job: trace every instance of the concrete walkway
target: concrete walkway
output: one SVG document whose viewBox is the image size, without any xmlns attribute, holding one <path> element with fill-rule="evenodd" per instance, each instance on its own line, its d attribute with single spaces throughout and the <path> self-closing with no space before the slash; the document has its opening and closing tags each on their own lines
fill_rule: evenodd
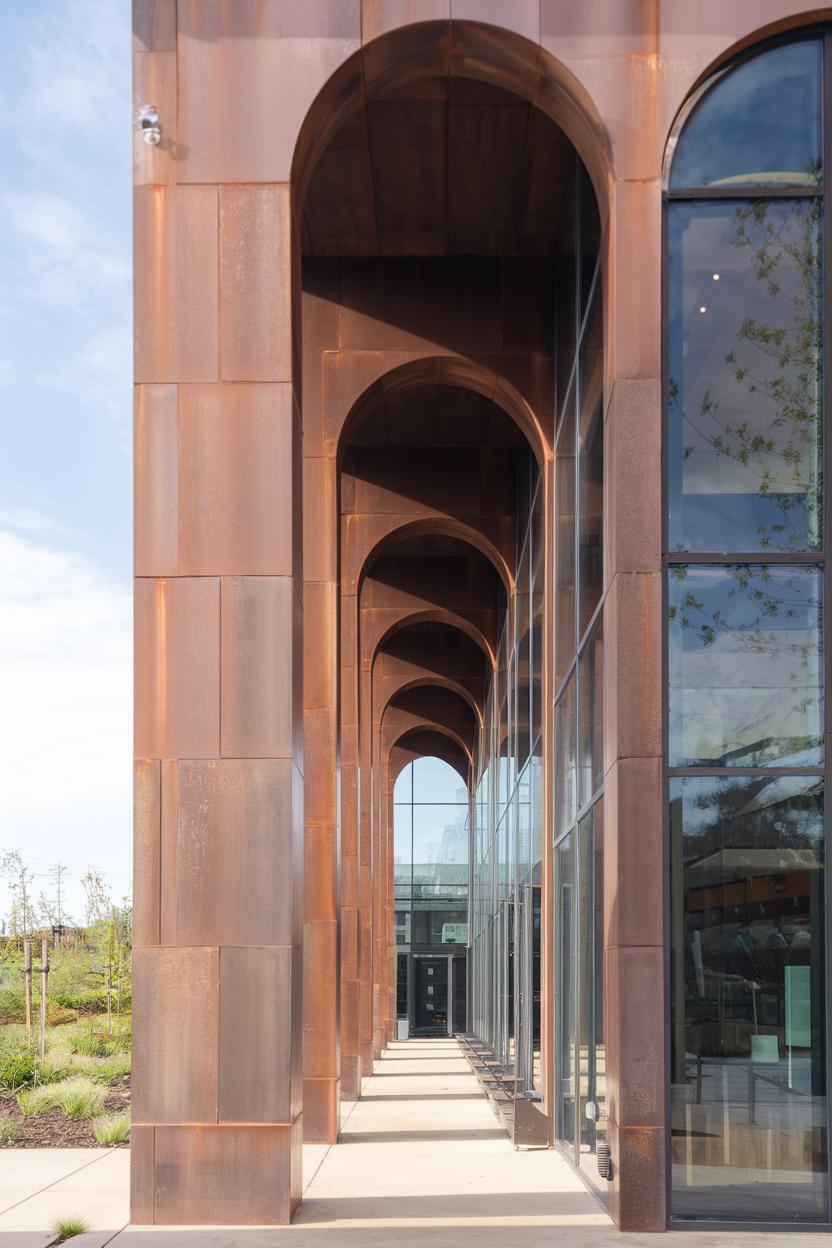
<svg viewBox="0 0 832 1248">
<path fill-rule="evenodd" d="M 127 1150 L 3 1150 L 0 1154 L 0 1248 L 46 1248 L 56 1216 L 84 1216 L 94 1230 L 71 1242 L 83 1248 L 265 1248 L 358 1248 L 394 1244 L 409 1248 L 587 1248 L 654 1248 L 661 1241 L 673 1248 L 773 1248 L 832 1246 L 832 1235 L 769 1234 L 675 1233 L 666 1241 L 654 1235 L 619 1235 L 602 1209 L 560 1156 L 550 1151 L 515 1152 L 493 1116 L 456 1044 L 451 1041 L 408 1041 L 392 1045 L 368 1081 L 361 1101 L 347 1108 L 339 1145 L 304 1147 L 304 1195 L 302 1208 L 292 1228 L 127 1228 L 128 1158 Z"/>
</svg>

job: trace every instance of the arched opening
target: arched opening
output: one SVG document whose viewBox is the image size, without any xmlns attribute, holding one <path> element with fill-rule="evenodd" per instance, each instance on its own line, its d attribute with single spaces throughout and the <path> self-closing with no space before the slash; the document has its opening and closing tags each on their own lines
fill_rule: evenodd
<svg viewBox="0 0 832 1248">
<path fill-rule="evenodd" d="M 583 524 L 563 518 L 583 543 L 570 576 L 595 575 L 598 592 L 581 623 L 588 626 L 601 596 L 601 243 L 606 213 L 606 150 L 581 89 L 539 47 L 515 35 L 472 23 L 436 22 L 405 28 L 370 44 L 346 64 L 312 107 L 296 153 L 293 190 L 300 263 L 306 544 L 327 549 L 321 564 L 339 623 L 340 644 L 328 726 L 340 764 L 340 922 L 348 937 L 337 969 L 341 993 L 340 1062 L 330 1090 L 318 1071 L 304 1088 L 306 1138 L 335 1138 L 339 1096 L 353 1098 L 388 1040 L 414 1023 L 413 960 L 429 951 L 412 947 L 396 956 L 393 777 L 402 766 L 404 744 L 416 760 L 443 735 L 469 786 L 469 869 L 479 902 L 465 911 L 468 994 L 464 1027 L 492 1051 L 512 1096 L 526 1099 L 538 1139 L 548 1143 L 555 1110 L 552 1027 L 542 1006 L 544 977 L 551 967 L 552 861 L 543 822 L 553 794 L 552 542 L 556 443 L 575 474 L 574 507 L 583 506 Z M 566 675 L 585 639 L 582 626 L 564 646 Z M 316 990 L 309 989 L 306 1035 L 317 1034 Z M 404 966 L 402 984 L 389 981 Z"/>
</svg>

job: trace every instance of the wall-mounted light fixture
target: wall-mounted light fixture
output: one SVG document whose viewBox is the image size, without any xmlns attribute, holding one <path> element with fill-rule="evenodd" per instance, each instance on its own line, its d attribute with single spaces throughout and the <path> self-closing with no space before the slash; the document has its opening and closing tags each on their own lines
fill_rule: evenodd
<svg viewBox="0 0 832 1248">
<path fill-rule="evenodd" d="M 140 107 L 138 111 L 138 121 L 143 141 L 148 144 L 155 146 L 160 144 L 162 135 L 160 122 L 156 106 L 151 104 L 147 104 Z"/>
</svg>

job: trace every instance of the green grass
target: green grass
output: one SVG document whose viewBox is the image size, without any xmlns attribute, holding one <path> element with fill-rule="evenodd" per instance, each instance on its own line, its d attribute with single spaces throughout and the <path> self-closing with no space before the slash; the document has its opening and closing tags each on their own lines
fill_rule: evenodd
<svg viewBox="0 0 832 1248">
<path fill-rule="evenodd" d="M 94 1133 L 98 1143 L 103 1146 L 107 1146 L 128 1141 L 130 1134 L 130 1113 L 121 1113 L 102 1116 L 94 1120 L 92 1124 Z"/>
<path fill-rule="evenodd" d="M 20 1092 L 17 1099 L 21 1112 L 26 1116 L 35 1116 L 58 1106 L 69 1118 L 90 1118 L 101 1114 L 104 1107 L 105 1089 L 85 1076 L 77 1075 L 59 1082 L 38 1085 Z"/>
<path fill-rule="evenodd" d="M 84 1063 L 81 1069 L 93 1080 L 107 1083 L 111 1083 L 131 1072 L 131 1058 L 129 1054 L 118 1054 L 108 1058 L 90 1059 L 88 1063 Z"/>
<path fill-rule="evenodd" d="M 13 1145 L 18 1139 L 21 1133 L 20 1125 L 13 1119 L 6 1115 L 0 1115 L 0 1147 L 7 1147 Z"/>
<path fill-rule="evenodd" d="M 56 1220 L 53 1227 L 55 1234 L 61 1238 L 56 1242 L 62 1242 L 73 1237 L 86 1233 L 89 1229 L 89 1225 L 84 1218 L 73 1216 L 72 1217 L 60 1218 Z"/>
</svg>

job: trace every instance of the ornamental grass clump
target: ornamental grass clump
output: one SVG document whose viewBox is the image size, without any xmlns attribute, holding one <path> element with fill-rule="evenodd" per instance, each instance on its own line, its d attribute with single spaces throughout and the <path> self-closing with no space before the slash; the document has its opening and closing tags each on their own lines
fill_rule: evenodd
<svg viewBox="0 0 832 1248">
<path fill-rule="evenodd" d="M 21 1131 L 19 1124 L 14 1119 L 7 1115 L 0 1115 L 0 1147 L 8 1147 L 14 1145 L 19 1138 Z"/>
<path fill-rule="evenodd" d="M 73 1237 L 84 1234 L 89 1230 L 89 1225 L 84 1218 L 74 1216 L 57 1219 L 53 1228 L 55 1233 L 59 1238 L 53 1242 L 62 1243 Z"/>
<path fill-rule="evenodd" d="M 69 1118 L 89 1118 L 101 1114 L 104 1107 L 105 1089 L 85 1076 L 75 1076 L 59 1082 L 40 1085 L 20 1092 L 17 1099 L 19 1107 L 23 1116 L 34 1116 L 58 1107 Z"/>
<path fill-rule="evenodd" d="M 104 1147 L 126 1142 L 129 1138 L 130 1134 L 130 1113 L 121 1113 L 102 1116 L 94 1120 L 92 1125 L 97 1142 Z"/>
</svg>

